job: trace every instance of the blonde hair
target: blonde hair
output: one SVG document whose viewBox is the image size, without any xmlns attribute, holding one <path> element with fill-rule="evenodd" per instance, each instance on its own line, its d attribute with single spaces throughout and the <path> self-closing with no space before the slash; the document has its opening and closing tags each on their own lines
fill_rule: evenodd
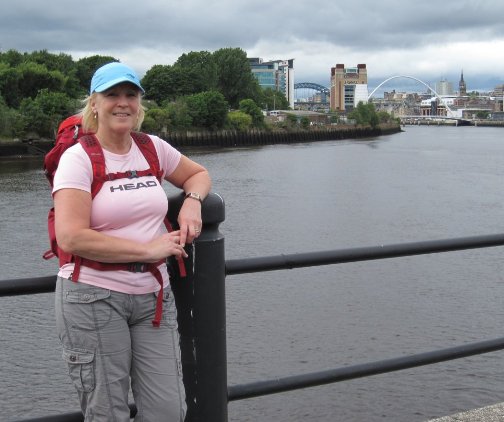
<svg viewBox="0 0 504 422">
<path fill-rule="evenodd" d="M 98 129 L 98 120 L 95 116 L 91 104 L 95 99 L 98 94 L 94 92 L 83 100 L 83 108 L 78 112 L 82 117 L 82 126 L 84 131 L 90 133 L 96 133 Z M 143 105 L 140 96 L 140 104 L 138 116 L 136 124 L 133 129 L 135 131 L 140 131 L 140 129 L 145 117 L 145 109 Z"/>
</svg>

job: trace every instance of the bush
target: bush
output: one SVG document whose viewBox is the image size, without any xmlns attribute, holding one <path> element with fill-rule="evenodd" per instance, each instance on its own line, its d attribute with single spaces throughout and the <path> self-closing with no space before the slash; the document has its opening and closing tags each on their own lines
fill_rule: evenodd
<svg viewBox="0 0 504 422">
<path fill-rule="evenodd" d="M 301 118 L 301 127 L 304 129 L 308 129 L 310 126 L 310 119 L 307 117 L 305 116 Z"/>
<path fill-rule="evenodd" d="M 264 127 L 264 116 L 261 109 L 257 105 L 252 99 L 244 99 L 239 102 L 239 110 L 244 113 L 250 115 L 252 119 L 252 123 L 254 127 L 260 128 Z"/>
<path fill-rule="evenodd" d="M 152 108 L 147 110 L 144 121 L 142 125 L 144 130 L 150 133 L 164 134 L 170 130 L 171 125 L 171 121 L 168 110 L 163 108 Z"/>
<path fill-rule="evenodd" d="M 252 126 L 252 117 L 248 114 L 241 111 L 230 111 L 227 116 L 226 126 L 227 128 L 239 131 L 244 131 L 248 129 Z"/>
</svg>

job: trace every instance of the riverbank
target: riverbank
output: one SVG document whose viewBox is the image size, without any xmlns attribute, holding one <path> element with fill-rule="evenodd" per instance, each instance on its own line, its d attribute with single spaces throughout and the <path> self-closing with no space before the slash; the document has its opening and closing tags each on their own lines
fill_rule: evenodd
<svg viewBox="0 0 504 422">
<path fill-rule="evenodd" d="M 437 120 L 433 119 L 432 120 L 426 119 L 401 119 L 401 125 L 406 126 L 416 125 L 437 126 L 459 126 L 492 127 L 504 127 L 504 121 L 477 120 L 466 121 L 466 123 L 462 124 L 456 120 L 441 119 Z"/>
<path fill-rule="evenodd" d="M 292 131 L 288 130 L 252 130 L 243 132 L 225 130 L 209 132 L 193 132 L 189 131 L 169 133 L 160 135 L 163 139 L 167 139 L 176 148 L 191 147 L 227 147 L 256 146 L 274 144 L 282 144 L 344 139 L 357 139 L 397 133 L 402 132 L 399 125 L 384 124 L 376 128 L 345 125 L 312 128 L 305 130 Z M 32 139 L 27 141 L 8 141 L 0 142 L 0 157 L 18 157 L 44 155 L 54 144 L 54 140 L 40 140 Z"/>
</svg>

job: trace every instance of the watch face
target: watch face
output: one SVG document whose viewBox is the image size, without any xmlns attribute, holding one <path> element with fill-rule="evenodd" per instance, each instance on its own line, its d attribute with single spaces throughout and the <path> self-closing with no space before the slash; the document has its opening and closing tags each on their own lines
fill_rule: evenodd
<svg viewBox="0 0 504 422">
<path fill-rule="evenodd" d="M 186 199 L 187 197 L 195 199 L 201 202 L 201 196 L 197 193 L 191 192 L 186 194 Z"/>
</svg>

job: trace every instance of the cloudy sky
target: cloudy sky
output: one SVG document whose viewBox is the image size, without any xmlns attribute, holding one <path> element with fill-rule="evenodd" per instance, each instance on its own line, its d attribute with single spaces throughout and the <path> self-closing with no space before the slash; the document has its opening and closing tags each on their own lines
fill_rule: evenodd
<svg viewBox="0 0 504 422">
<path fill-rule="evenodd" d="M 193 51 L 213 51 L 226 47 L 240 47 L 251 57 L 260 57 L 266 60 L 295 58 L 295 82 L 315 82 L 329 87 L 330 68 L 341 62 L 349 67 L 363 62 L 367 65 L 370 89 L 391 76 L 409 75 L 431 84 L 443 79 L 451 81 L 456 89 L 462 69 L 469 90 L 486 90 L 504 82 L 504 1 L 500 0 L 356 0 L 344 2 L 340 0 L 143 0 L 135 1 L 97 0 L 3 0 L 0 15 L 0 51 L 14 49 L 22 52 L 46 49 L 51 52 L 71 54 L 74 59 L 97 54 L 112 56 L 133 67 L 141 76 L 154 64 L 172 64 L 181 54 Z M 402 86 L 408 81 L 395 79 L 386 84 L 392 90 L 401 80 Z"/>
</svg>

